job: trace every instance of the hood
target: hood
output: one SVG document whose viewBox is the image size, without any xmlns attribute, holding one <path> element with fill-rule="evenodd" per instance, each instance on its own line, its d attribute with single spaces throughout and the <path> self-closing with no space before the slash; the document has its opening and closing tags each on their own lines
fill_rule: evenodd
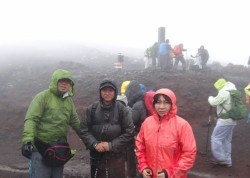
<svg viewBox="0 0 250 178">
<path fill-rule="evenodd" d="M 68 71 L 63 69 L 57 69 L 52 75 L 51 81 L 49 86 L 49 90 L 53 93 L 58 96 L 62 96 L 63 94 L 58 91 L 57 86 L 58 80 L 63 79 L 68 79 L 72 81 L 72 85 L 69 90 L 68 92 L 69 96 L 73 96 L 75 91 L 74 90 L 74 86 L 73 88 L 74 83 L 73 78 L 71 72 Z"/>
<path fill-rule="evenodd" d="M 144 84 L 140 84 L 140 88 L 143 93 L 147 92 L 146 91 L 146 86 Z"/>
<path fill-rule="evenodd" d="M 244 89 L 246 95 L 250 96 L 250 82 Z"/>
<path fill-rule="evenodd" d="M 149 91 L 145 93 L 144 96 L 144 100 L 145 104 L 148 114 L 149 115 L 153 115 L 153 111 L 154 109 L 153 104 L 153 100 L 155 93 L 154 91 Z"/>
<path fill-rule="evenodd" d="M 133 106 L 138 100 L 142 100 L 144 95 L 144 94 L 141 89 L 140 84 L 138 81 L 132 80 L 129 84 L 126 90 L 125 94 L 127 98 L 128 102 L 128 106 L 133 107 Z"/>
<path fill-rule="evenodd" d="M 162 94 L 167 96 L 171 99 L 172 103 L 172 107 L 170 111 L 169 112 L 168 116 L 169 116 L 171 117 L 176 115 L 177 113 L 176 98 L 176 97 L 173 91 L 169 90 L 171 89 L 161 88 L 163 89 L 160 89 L 156 91 L 154 96 L 157 94 Z"/>
<path fill-rule="evenodd" d="M 125 94 L 125 92 L 130 82 L 131 81 L 124 81 L 121 86 L 121 95 L 124 96 Z"/>
<path fill-rule="evenodd" d="M 226 91 L 231 90 L 237 90 L 236 86 L 234 86 L 236 85 L 232 83 L 228 81 L 227 83 L 226 81 L 226 83 L 222 89 L 219 91 L 223 91 L 228 90 Z"/>
<path fill-rule="evenodd" d="M 99 90 L 100 101 L 102 102 L 103 98 L 102 100 L 101 94 L 101 90 L 102 88 L 107 86 L 111 87 L 115 90 L 115 94 L 114 101 L 116 100 L 118 93 L 117 86 L 115 81 L 111 79 L 106 79 L 104 80 L 100 83 Z"/>
<path fill-rule="evenodd" d="M 122 102 L 124 105 L 125 106 L 129 105 L 128 104 L 127 97 L 126 96 L 118 95 L 117 94 L 117 99 L 115 100 Z"/>
<path fill-rule="evenodd" d="M 223 78 L 218 79 L 214 84 L 214 87 L 219 91 L 220 90 L 225 86 L 226 82 L 227 81 Z"/>
</svg>

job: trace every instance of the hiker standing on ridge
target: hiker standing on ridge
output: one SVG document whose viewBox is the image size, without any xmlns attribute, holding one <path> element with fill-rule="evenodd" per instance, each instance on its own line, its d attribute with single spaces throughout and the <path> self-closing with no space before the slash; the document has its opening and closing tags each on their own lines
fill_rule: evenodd
<svg viewBox="0 0 250 178">
<path fill-rule="evenodd" d="M 144 68 L 146 69 L 150 67 L 150 64 L 152 56 L 151 52 L 151 48 L 147 48 L 144 54 L 144 65 L 145 63 Z"/>
<path fill-rule="evenodd" d="M 151 48 L 152 53 L 151 51 L 152 59 L 152 66 L 154 69 L 157 65 L 156 59 L 158 58 L 158 42 L 155 42 Z"/>
<path fill-rule="evenodd" d="M 70 125 L 75 131 L 78 135 L 80 125 L 80 121 L 76 112 L 76 110 L 72 100 L 74 93 L 72 74 L 68 71 L 62 69 L 58 69 L 53 73 L 51 81 L 48 89 L 41 92 L 35 96 L 30 105 L 26 114 L 24 121 L 24 127 L 22 137 L 22 155 L 30 159 L 29 176 L 33 178 L 63 178 L 63 172 L 64 166 L 62 165 L 55 167 L 47 166 L 43 161 L 45 158 L 44 154 L 40 153 L 40 150 L 45 149 L 47 149 L 50 143 L 66 143 L 67 141 L 68 126 Z M 41 149 L 41 144 L 43 148 Z"/>
<path fill-rule="evenodd" d="M 89 151 L 90 155 L 91 173 L 91 178 L 115 178 L 119 177 L 121 178 L 125 177 L 125 160 L 124 147 L 125 147 L 133 142 L 134 127 L 130 112 L 120 101 L 116 101 L 118 90 L 116 85 L 113 80 L 103 80 L 99 87 L 100 100 L 95 102 L 88 107 L 85 113 L 85 116 L 82 121 L 80 127 L 80 137 L 83 141 Z"/>
<path fill-rule="evenodd" d="M 153 115 L 149 116 L 145 120 L 142 124 L 140 131 L 136 138 L 136 154 L 138 161 L 138 167 L 144 178 L 187 178 L 187 172 L 193 165 L 195 161 L 196 155 L 196 144 L 193 132 L 191 127 L 189 123 L 185 120 L 177 115 L 176 99 L 175 95 L 171 90 L 163 88 L 156 91 L 153 100 L 153 107 L 154 105 Z"/>
<path fill-rule="evenodd" d="M 179 61 L 181 61 L 182 65 L 183 72 L 184 71 L 186 71 L 186 62 L 183 55 L 183 51 L 187 51 L 187 50 L 183 48 L 183 44 L 182 43 L 177 45 L 174 47 L 175 60 L 174 65 L 174 69 L 176 69 L 177 71 Z"/>
<path fill-rule="evenodd" d="M 200 56 L 202 69 L 205 69 L 208 61 L 209 59 L 209 54 L 207 50 L 207 48 L 206 50 L 202 44 L 199 49 L 199 54 Z"/>
<path fill-rule="evenodd" d="M 147 111 L 144 102 L 144 94 L 142 90 L 141 89 L 140 84 L 138 81 L 134 80 L 132 80 L 129 84 L 126 90 L 125 94 L 128 100 L 128 105 L 131 109 L 133 122 L 135 126 L 135 133 L 134 138 L 137 135 L 140 129 L 142 123 L 145 119 L 147 116 Z M 127 148 L 128 162 L 128 177 L 139 177 L 139 172 L 137 171 L 135 151 L 135 146 L 134 142 Z"/>
<path fill-rule="evenodd" d="M 231 154 L 232 144 L 231 146 L 233 131 L 237 123 L 238 122 L 230 118 L 226 118 L 226 119 L 221 118 L 221 114 L 223 114 L 227 112 L 227 111 L 231 109 L 231 99 L 229 91 L 232 90 L 237 90 L 234 84 L 230 82 L 225 80 L 224 78 L 220 78 L 214 83 L 214 87 L 218 90 L 218 92 L 217 96 L 213 97 L 214 96 L 209 96 L 208 101 L 211 106 L 217 107 L 216 110 L 218 117 L 216 125 L 212 133 L 211 138 L 211 151 L 213 156 L 212 163 L 212 164 L 217 165 L 219 165 L 227 167 L 232 167 L 232 161 Z"/>
<path fill-rule="evenodd" d="M 159 48 L 159 53 L 158 51 L 159 57 L 159 66 L 163 72 L 165 70 L 168 68 L 169 60 L 170 60 L 169 58 L 169 54 L 170 48 L 169 41 L 167 38 L 164 42 L 160 43 Z"/>
</svg>

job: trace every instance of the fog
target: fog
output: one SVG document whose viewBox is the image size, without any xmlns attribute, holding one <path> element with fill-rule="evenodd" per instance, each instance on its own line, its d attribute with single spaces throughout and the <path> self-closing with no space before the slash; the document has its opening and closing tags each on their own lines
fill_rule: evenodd
<svg viewBox="0 0 250 178">
<path fill-rule="evenodd" d="M 0 46 L 0 68 L 1 70 L 19 66 L 20 67 L 36 67 L 41 66 L 41 68 L 47 67 L 51 65 L 63 67 L 63 63 L 67 64 L 71 62 L 91 68 L 104 68 L 109 69 L 113 68 L 115 62 L 117 62 L 117 54 L 121 52 L 124 56 L 125 64 L 129 62 L 130 63 L 136 61 L 143 64 L 142 56 L 140 56 L 140 50 L 128 48 L 123 48 L 108 46 L 88 45 L 78 43 L 62 41 L 58 42 L 48 41 L 50 42 L 45 42 L 19 43 L 13 44 Z"/>
<path fill-rule="evenodd" d="M 63 0 L 47 0 L 41 1 L 25 0 L 21 1 L 17 0 L 0 1 L 0 19 L 1 23 L 0 34 L 0 62 L 8 60 L 11 58 L 25 60 L 20 56 L 32 53 L 43 60 L 47 59 L 68 57 L 69 58 L 81 60 L 85 50 L 78 46 L 84 46 L 90 49 L 102 51 L 111 55 L 115 55 L 120 52 L 131 58 L 135 58 L 142 59 L 145 49 L 151 46 L 158 39 L 157 34 L 159 27 L 166 27 L 166 38 L 169 39 L 172 46 L 182 42 L 187 50 L 185 54 L 186 58 L 196 53 L 201 44 L 210 52 L 210 58 L 209 62 L 218 61 L 223 64 L 229 63 L 246 65 L 250 54 L 248 44 L 250 40 L 248 19 L 249 14 L 247 1 L 243 0 L 234 1 L 220 0 L 182 0 L 170 1 L 162 0 L 132 1 L 110 0 L 102 1 L 94 0 L 90 1 L 86 0 L 77 0 L 73 1 Z M 55 57 L 58 53 L 65 55 Z"/>
</svg>

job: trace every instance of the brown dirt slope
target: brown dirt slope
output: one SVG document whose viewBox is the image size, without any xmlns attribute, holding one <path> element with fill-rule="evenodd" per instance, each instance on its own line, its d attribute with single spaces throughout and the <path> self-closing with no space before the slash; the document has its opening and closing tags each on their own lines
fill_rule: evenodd
<svg viewBox="0 0 250 178">
<path fill-rule="evenodd" d="M 187 120 L 192 126 L 196 139 L 198 149 L 197 160 L 188 177 L 192 178 L 205 177 L 213 177 L 222 178 L 226 177 L 239 178 L 246 178 L 250 177 L 250 170 L 249 153 L 250 143 L 248 137 L 250 124 L 246 124 L 245 120 L 239 122 L 235 130 L 233 137 L 233 147 L 232 151 L 233 159 L 233 167 L 229 168 L 213 167 L 208 163 L 211 156 L 209 141 L 206 153 L 207 134 L 211 134 L 214 124 L 209 128 L 205 126 L 208 120 L 208 116 L 209 106 L 207 102 L 208 95 L 216 95 L 216 91 L 212 85 L 218 78 L 223 77 L 236 84 L 237 88 L 243 92 L 243 88 L 248 84 L 250 70 L 245 67 L 232 65 L 203 72 L 186 71 L 185 73 L 172 71 L 166 72 L 150 69 L 146 70 L 138 68 L 137 70 L 130 70 L 116 71 L 112 69 L 91 69 L 83 65 L 70 62 L 66 64 L 62 62 L 51 66 L 27 66 L 18 65 L 5 68 L 1 70 L 0 81 L 2 85 L 0 89 L 1 96 L 0 103 L 0 145 L 1 149 L 0 166 L 0 177 L 27 178 L 27 159 L 21 156 L 20 149 L 20 143 L 24 116 L 32 97 L 40 91 L 48 87 L 49 80 L 54 69 L 59 68 L 64 68 L 70 70 L 74 74 L 76 81 L 76 94 L 74 99 L 79 115 L 82 116 L 85 108 L 99 97 L 98 90 L 98 85 L 102 79 L 111 77 L 115 79 L 119 85 L 126 80 L 136 80 L 145 84 L 148 90 L 156 90 L 164 87 L 169 88 L 174 91 L 177 97 L 178 114 Z M 74 132 L 70 131 L 69 136 L 69 140 L 72 147 L 77 149 L 77 154 L 70 162 L 65 165 L 65 177 L 73 178 L 82 177 L 89 177 L 88 153 L 80 139 L 76 136 Z"/>
</svg>

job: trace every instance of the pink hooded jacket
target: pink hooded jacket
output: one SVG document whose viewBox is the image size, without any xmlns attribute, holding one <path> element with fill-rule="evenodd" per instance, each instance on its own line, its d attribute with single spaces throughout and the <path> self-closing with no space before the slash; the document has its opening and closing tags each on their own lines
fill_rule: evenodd
<svg viewBox="0 0 250 178">
<path fill-rule="evenodd" d="M 146 168 L 150 168 L 153 173 L 153 178 L 157 178 L 156 174 L 158 170 L 164 169 L 168 174 L 168 178 L 187 178 L 187 172 L 193 165 L 195 161 L 196 155 L 196 144 L 192 129 L 188 122 L 182 118 L 177 115 L 176 99 L 175 95 L 171 90 L 167 89 L 160 89 L 154 94 L 162 94 L 166 95 L 171 98 L 172 103 L 172 107 L 170 111 L 159 120 L 159 117 L 154 108 L 154 114 L 146 119 L 143 123 L 141 127 L 140 131 L 136 139 L 136 155 L 138 159 L 138 166 L 140 173 Z"/>
</svg>

